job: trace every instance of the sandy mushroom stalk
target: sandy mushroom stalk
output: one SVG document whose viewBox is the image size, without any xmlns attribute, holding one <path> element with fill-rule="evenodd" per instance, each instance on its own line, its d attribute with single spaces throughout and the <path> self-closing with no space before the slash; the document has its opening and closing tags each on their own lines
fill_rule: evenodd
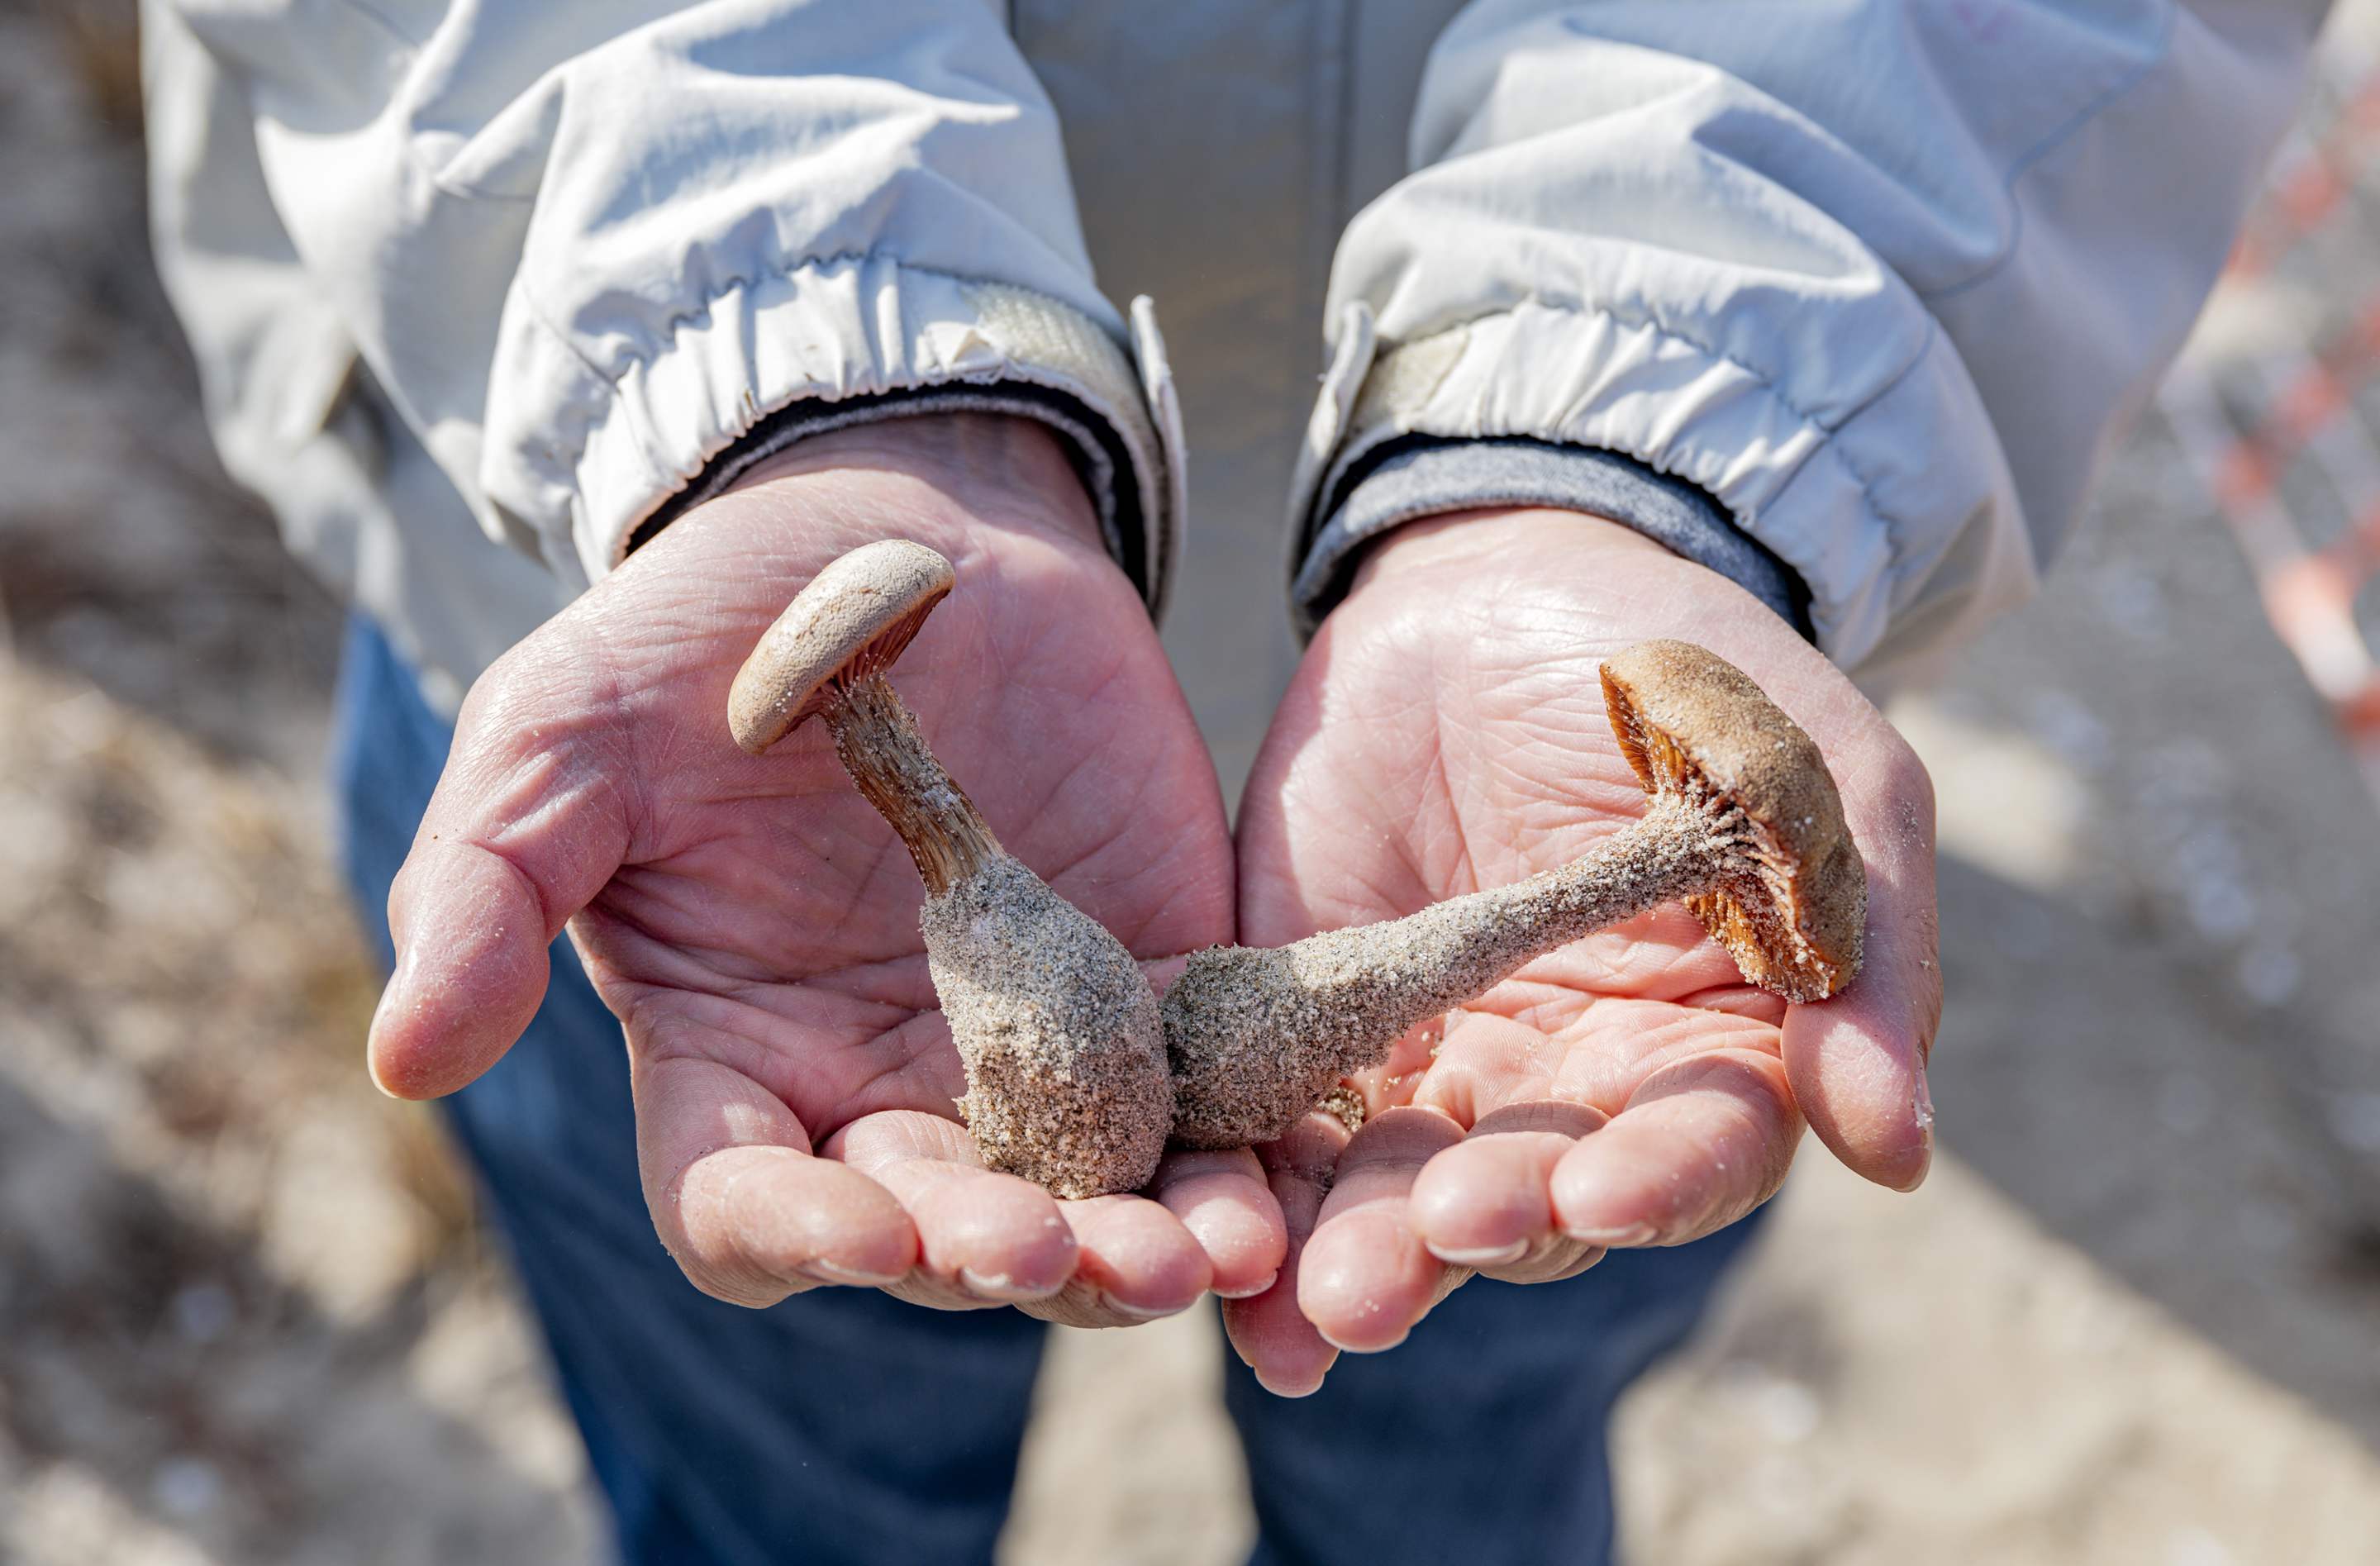
<svg viewBox="0 0 2380 1566">
<path fill-rule="evenodd" d="M 1166 1140 L 1172 1099 L 1155 997 L 1128 952 L 1100 925 L 1072 906 L 1002 849 L 979 812 L 928 749 L 914 716 L 883 674 L 955 581 L 952 564 L 935 551 L 907 540 L 884 540 L 844 554 L 819 573 L 763 637 L 730 691 L 729 725 L 739 747 L 757 756 L 814 714 L 824 722 L 851 780 L 906 844 L 929 894 L 920 919 L 931 976 L 966 1073 L 968 1090 L 957 1106 L 990 1166 L 1019 1174 L 1064 1197 L 1137 1189 L 1151 1178 Z"/>
<path fill-rule="evenodd" d="M 1672 640 L 1634 647 L 1602 666 L 1607 709 L 1623 754 L 1651 797 L 1644 816 L 1576 862 L 1511 885 L 1450 900 L 1398 920 L 1319 934 L 1281 949 L 1216 948 L 1197 953 L 1162 1002 L 1163 1026 L 1176 1080 L 1175 1142 L 1191 1147 L 1232 1147 L 1274 1138 L 1329 1093 L 1342 1075 L 1376 1063 L 1408 1028 L 1475 998 L 1538 955 L 1669 901 L 1683 898 L 1751 982 L 1797 1002 L 1823 999 L 1849 984 L 1858 970 L 1864 917 L 1865 873 L 1816 746 L 1740 671 L 1702 648 Z"/>
</svg>

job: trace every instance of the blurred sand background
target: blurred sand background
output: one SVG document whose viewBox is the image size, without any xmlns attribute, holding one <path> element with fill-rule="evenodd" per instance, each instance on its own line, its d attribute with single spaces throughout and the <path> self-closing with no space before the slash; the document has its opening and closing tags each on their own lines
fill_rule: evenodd
<svg viewBox="0 0 2380 1566">
<path fill-rule="evenodd" d="M 1934 1078 L 1948 1156 L 1914 1198 L 1864 1189 L 1811 1149 L 1711 1330 L 1632 1397 L 1617 1437 L 1628 1552 L 1638 1562 L 2371 1562 L 2380 1555 L 2380 815 L 2265 619 L 2196 467 L 2154 415 L 2116 455 L 2094 516 L 2046 595 L 1893 710 L 1933 766 L 1943 802 L 1944 952 L 1952 1001 Z M 431 1116 L 373 1095 L 357 1060 L 376 983 L 333 880 L 318 768 L 338 613 L 282 555 L 268 520 L 219 474 L 145 249 L 128 5 L 0 1 L 0 1561 L 35 1563 L 569 1562 L 601 1551 L 574 1436 L 545 1387 L 535 1344 Z M 1005 1553 L 1016 1562 L 1223 1562 L 1250 1539 L 1239 1461 L 1216 1401 L 1213 1323 L 1197 1313 L 1131 1333 L 1058 1334 Z M 2323 339 L 2380 279 L 2380 136 L 2344 211 L 2256 287 L 2227 289 L 2191 354 L 2235 419 L 2270 400 L 2272 364 Z M 2380 56 L 2380 0 L 2348 0 L 2334 25 L 2305 130 L 2319 137 Z M 2380 382 L 2336 431 L 2330 470 L 2380 475 Z M 2283 492 L 2317 535 L 2373 501 L 2311 472 Z"/>
</svg>

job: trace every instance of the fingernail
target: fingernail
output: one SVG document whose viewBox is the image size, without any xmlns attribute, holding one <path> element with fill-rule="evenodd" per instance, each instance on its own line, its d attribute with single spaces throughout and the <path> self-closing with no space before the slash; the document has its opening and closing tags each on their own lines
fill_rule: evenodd
<svg viewBox="0 0 2380 1566">
<path fill-rule="evenodd" d="M 1917 1074 L 1915 1088 L 1914 1119 L 1921 1136 L 1921 1158 L 1915 1175 L 1897 1189 L 1904 1193 L 1912 1192 L 1924 1184 L 1929 1172 L 1935 1140 L 1935 1116 L 1928 1074 L 1921 1068 Z"/>
<path fill-rule="evenodd" d="M 1391 1341 L 1371 1347 L 1361 1347 L 1344 1342 L 1331 1336 L 1329 1332 L 1317 1328 L 1318 1335 L 1331 1346 L 1344 1353 L 1362 1354 L 1369 1354 L 1385 1353 L 1401 1345 L 1410 1336 L 1410 1329 L 1401 1333 Z"/>
<path fill-rule="evenodd" d="M 1062 1284 L 1032 1288 L 1019 1288 L 1009 1275 L 984 1272 L 969 1268 L 962 1268 L 957 1275 L 961 1282 L 967 1290 L 983 1297 L 1014 1303 L 1043 1299 L 1054 1294 Z"/>
<path fill-rule="evenodd" d="M 1278 1280 L 1278 1269 L 1266 1275 L 1258 1283 L 1235 1291 L 1227 1291 L 1218 1288 L 1213 1291 L 1220 1299 L 1236 1300 L 1252 1298 L 1261 1295 L 1273 1288 Z"/>
<path fill-rule="evenodd" d="M 903 1274 L 875 1274 L 845 1267 L 822 1259 L 814 1259 L 796 1269 L 820 1282 L 834 1286 L 881 1288 L 899 1282 Z"/>
<path fill-rule="evenodd" d="M 384 1082 L 380 1074 L 372 1052 L 368 1044 L 366 1051 L 367 1074 L 372 1086 L 380 1094 L 393 1100 L 403 1101 L 397 1094 Z"/>
<path fill-rule="evenodd" d="M 1310 1385 L 1295 1388 L 1277 1384 L 1260 1371 L 1252 1371 L 1260 1387 L 1273 1395 L 1287 1400 L 1296 1400 L 1309 1397 L 1318 1390 L 1323 1381 L 1318 1378 Z"/>
<path fill-rule="evenodd" d="M 368 1077 L 377 1091 L 391 1099 L 398 1098 L 382 1077 L 370 1040 L 377 1031 L 380 1015 L 386 1010 L 395 988 L 394 977 L 383 986 L 382 994 L 375 1003 L 374 1011 L 366 1029 L 365 1062 Z"/>
<path fill-rule="evenodd" d="M 1465 1249 L 1444 1247 L 1426 1242 L 1426 1247 L 1434 1257 L 1450 1265 L 1475 1268 L 1501 1265 L 1519 1260 L 1527 1253 L 1529 1242 L 1523 1238 L 1504 1246 Z"/>
<path fill-rule="evenodd" d="M 1657 1237 L 1658 1231 L 1654 1225 L 1641 1222 L 1633 1225 L 1607 1228 L 1568 1227 L 1564 1232 L 1571 1239 L 1608 1248 L 1632 1248 L 1645 1245 Z"/>
<path fill-rule="evenodd" d="M 1185 1305 L 1149 1308 L 1133 1305 L 1104 1293 L 1099 1296 L 1102 1305 L 1117 1314 L 1133 1319 L 1146 1321 L 1159 1319 L 1174 1315 L 1189 1307 Z"/>
</svg>

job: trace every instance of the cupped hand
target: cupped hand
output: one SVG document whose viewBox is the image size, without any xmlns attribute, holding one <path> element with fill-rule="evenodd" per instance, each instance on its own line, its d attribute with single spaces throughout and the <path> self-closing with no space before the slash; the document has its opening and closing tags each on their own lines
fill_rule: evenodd
<svg viewBox="0 0 2380 1566">
<path fill-rule="evenodd" d="M 874 1285 L 916 1302 L 953 1308 L 1008 1304 L 1075 1325 L 1129 1324 L 1268 1284 L 1283 1256 L 1282 1219 L 1251 1153 L 1172 1156 L 1146 1194 L 1062 1203 L 1023 1180 L 985 1170 L 953 1109 L 965 1079 L 928 974 L 917 921 L 923 889 L 901 842 L 852 788 L 818 723 L 754 759 L 736 749 L 725 722 L 727 690 L 760 633 L 818 568 L 880 537 L 909 537 L 951 557 L 960 584 L 891 673 L 930 743 L 1009 849 L 1163 975 L 1166 958 L 1232 937 L 1232 856 L 1211 765 L 1135 591 L 1103 552 L 1088 501 L 1051 436 L 1021 419 L 957 415 L 898 420 L 807 440 L 718 499 L 694 508 L 487 672 L 466 700 L 449 761 L 391 898 L 398 962 L 371 1028 L 374 1078 L 402 1098 L 447 1094 L 478 1077 L 519 1037 L 544 994 L 550 940 L 566 924 L 596 989 L 625 1025 L 646 1198 L 663 1244 L 706 1293 L 756 1306 L 820 1284 Z"/>
<path fill-rule="evenodd" d="M 1340 1350 L 1375 1353 L 1399 1343 L 1439 1299 L 1475 1274 L 1528 1283 L 1572 1277 L 1615 1247 L 1680 1244 L 1735 1221 L 1777 1191 L 1806 1121 L 1841 1161 L 1870 1180 L 1908 1190 L 1925 1176 L 1932 1138 L 1923 1065 L 1939 1016 L 1931 784 L 1911 750 L 1842 674 L 1768 609 L 1729 581 L 1609 521 L 1565 511 L 1500 511 L 1410 525 L 1376 547 L 1311 647 L 1256 765 L 1239 826 L 1241 941 L 1276 946 L 1324 929 L 1373 922 L 1567 863 L 1641 812 L 1643 793 L 1612 740 L 1597 676 L 1601 659 L 1641 639 L 1668 636 L 1702 643 L 1743 669 L 1818 743 L 1837 781 L 1870 880 L 1865 964 L 1858 982 L 1829 1002 L 1796 1006 L 1750 987 L 1682 905 L 1671 904 L 1548 954 L 1440 1025 L 1408 1037 L 1360 1083 L 1368 1113 L 1354 1135 L 1318 1113 L 1261 1154 L 1290 1225 L 1293 1256 L 1272 1291 L 1224 1307 L 1233 1343 L 1269 1387 L 1295 1395 L 1317 1388 Z"/>
</svg>

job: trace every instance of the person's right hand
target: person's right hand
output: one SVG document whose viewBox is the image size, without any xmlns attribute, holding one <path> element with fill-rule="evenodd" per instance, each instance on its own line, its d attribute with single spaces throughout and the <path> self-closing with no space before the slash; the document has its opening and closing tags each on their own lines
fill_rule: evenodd
<svg viewBox="0 0 2380 1566">
<path fill-rule="evenodd" d="M 874 1284 L 918 1303 L 955 1308 L 1009 1303 L 1075 1325 L 1121 1325 L 1184 1309 L 1206 1291 L 1247 1295 L 1269 1285 L 1286 1244 L 1281 1212 L 1252 1153 L 1169 1155 L 1148 1195 L 1060 1203 L 1023 1180 L 985 1170 L 953 1106 L 964 1078 L 927 971 L 917 919 L 923 889 L 901 843 L 851 786 L 817 723 L 757 759 L 735 748 L 724 721 L 727 688 L 763 629 L 818 568 L 862 542 L 905 536 L 951 557 L 959 586 L 892 672 L 930 743 L 1010 851 L 1152 965 L 1232 936 L 1232 850 L 1211 765 L 1140 601 L 1101 547 L 1087 499 L 1050 433 L 1022 419 L 961 415 L 896 420 L 807 440 L 720 498 L 693 509 L 485 674 L 466 701 L 451 757 L 390 901 L 398 962 L 371 1027 L 374 1078 L 405 1099 L 448 1094 L 478 1077 L 520 1036 L 544 994 L 550 940 L 566 922 L 594 985 L 625 1026 L 645 1192 L 660 1237 L 698 1287 L 754 1306 L 821 1284 Z"/>
</svg>

